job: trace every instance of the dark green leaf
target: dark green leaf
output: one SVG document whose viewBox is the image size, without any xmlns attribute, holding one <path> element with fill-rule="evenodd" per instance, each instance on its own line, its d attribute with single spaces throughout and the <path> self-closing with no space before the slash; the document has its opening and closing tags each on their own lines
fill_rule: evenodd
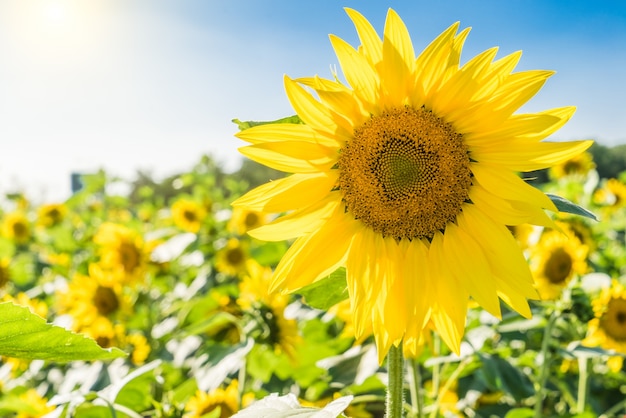
<svg viewBox="0 0 626 418">
<path fill-rule="evenodd" d="M 348 298 L 348 294 L 346 280 L 346 273 L 345 268 L 339 268 L 327 277 L 323 279 L 302 288 L 297 293 L 303 296 L 306 304 L 314 308 L 325 310 Z"/>
<path fill-rule="evenodd" d="M 111 359 L 127 355 L 117 348 L 105 349 L 101 348 L 94 340 L 82 335 L 74 333 L 65 329 L 48 323 L 42 318 L 30 312 L 28 308 L 7 303 L 0 303 L 0 354 L 4 356 L 28 359 L 37 359 L 60 362 L 67 362 L 75 360 L 96 360 Z"/>
<path fill-rule="evenodd" d="M 550 198 L 560 212 L 563 212 L 577 215 L 589 218 L 598 221 L 596 215 L 584 208 L 562 197 L 555 195 L 547 193 L 546 195 Z"/>
<path fill-rule="evenodd" d="M 302 122 L 298 115 L 291 116 L 272 121 L 241 121 L 238 119 L 234 119 L 231 121 L 238 125 L 238 128 L 242 131 L 249 128 L 260 125 L 269 124 L 281 124 L 285 123 L 298 124 L 302 124 Z"/>
</svg>

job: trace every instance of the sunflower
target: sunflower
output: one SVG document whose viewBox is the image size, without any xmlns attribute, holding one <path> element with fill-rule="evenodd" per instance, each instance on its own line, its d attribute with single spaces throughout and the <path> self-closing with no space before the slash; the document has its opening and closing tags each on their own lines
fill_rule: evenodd
<svg viewBox="0 0 626 418">
<path fill-rule="evenodd" d="M 244 273 L 246 268 L 246 262 L 248 259 L 247 246 L 237 239 L 235 238 L 231 238 L 224 247 L 219 250 L 216 255 L 216 266 L 217 270 L 223 273 L 233 275 L 235 276 Z"/>
<path fill-rule="evenodd" d="M 108 222 L 101 225 L 94 237 L 94 242 L 100 246 L 100 262 L 106 269 L 122 270 L 127 281 L 136 281 L 141 279 L 141 274 L 144 270 L 147 256 L 144 251 L 144 246 L 143 239 L 134 230 L 122 225 Z"/>
<path fill-rule="evenodd" d="M 228 418 L 235 414 L 239 409 L 239 401 L 238 382 L 235 378 L 225 389 L 218 388 L 208 393 L 198 390 L 194 396 L 189 400 L 185 408 L 185 418 L 200 418 L 211 412 L 218 410 L 220 411 L 216 418 Z"/>
<path fill-rule="evenodd" d="M 29 389 L 18 396 L 19 398 L 21 406 L 15 418 L 35 418 L 42 417 L 51 412 L 55 409 L 55 407 L 47 404 L 47 399 L 39 394 L 36 389 Z"/>
<path fill-rule="evenodd" d="M 10 259 L 6 257 L 2 257 L 1 259 L 0 257 L 0 289 L 2 289 L 9 283 L 10 279 Z"/>
<path fill-rule="evenodd" d="M 550 168 L 549 173 L 550 177 L 554 179 L 559 179 L 571 176 L 575 176 L 582 177 L 587 175 L 591 170 L 595 169 L 596 166 L 593 160 L 593 156 L 588 152 L 583 152 L 565 161 Z"/>
<path fill-rule="evenodd" d="M 65 217 L 67 210 L 66 206 L 62 204 L 47 204 L 42 206 L 37 210 L 38 215 L 37 219 L 37 223 L 45 227 L 52 227 L 61 223 Z"/>
<path fill-rule="evenodd" d="M 243 209 L 245 208 L 235 207 L 233 211 L 227 227 L 230 232 L 242 235 L 252 229 L 260 227 L 268 222 L 268 215 L 258 211 Z"/>
<path fill-rule="evenodd" d="M 317 77 L 284 80 L 287 96 L 303 124 L 263 124 L 237 133 L 237 137 L 252 144 L 239 149 L 245 156 L 275 169 L 296 174 L 257 187 L 232 203 L 237 207 L 268 212 L 292 212 L 249 233 L 257 239 L 274 241 L 297 238 L 275 270 L 272 288 L 290 292 L 327 276 L 344 265 L 358 338 L 372 323 L 381 362 L 391 345 L 403 344 L 406 353 L 417 352 L 418 338 L 430 320 L 452 351 L 459 353 L 470 297 L 496 316 L 501 317 L 499 297 L 524 316 L 532 315 L 526 299 L 537 297 L 530 271 L 518 245 L 506 226 L 525 223 L 554 226 L 544 210 L 558 211 L 550 198 L 518 177 L 517 172 L 543 169 L 566 160 L 590 147 L 591 141 L 563 143 L 541 142 L 573 116 L 573 106 L 529 114 L 513 113 L 539 91 L 553 71 L 512 72 L 520 57 L 519 51 L 494 61 L 498 48 L 488 49 L 460 67 L 461 49 L 470 29 L 457 33 L 459 23 L 448 28 L 416 58 L 408 31 L 397 13 L 389 9 L 382 41 L 369 22 L 357 12 L 346 8 L 362 44 L 356 49 L 332 34 L 330 38 L 347 84 Z"/>
<path fill-rule="evenodd" d="M 301 342 L 301 337 L 298 331 L 297 321 L 285 318 L 284 312 L 290 300 L 286 294 L 269 293 L 269 289 L 272 273 L 271 269 L 260 265 L 255 261 L 251 259 L 246 262 L 247 273 L 240 282 L 237 303 L 244 311 L 253 312 L 260 324 L 260 331 L 256 338 L 260 342 L 265 342 L 272 346 L 277 354 L 284 353 L 292 360 L 296 360 L 296 348 Z"/>
<path fill-rule="evenodd" d="M 595 203 L 601 206 L 610 213 L 618 209 L 623 208 L 626 204 L 626 184 L 615 178 L 607 179 L 603 186 L 595 192 L 593 197 Z"/>
<path fill-rule="evenodd" d="M 104 269 L 97 264 L 89 264 L 89 276 L 76 273 L 69 285 L 67 290 L 58 294 L 59 312 L 70 314 L 74 319 L 74 330 L 80 331 L 96 322 L 101 318 L 113 319 L 119 317 L 126 318 L 132 313 L 131 302 L 128 296 L 124 292 L 123 284 L 124 279 L 120 271 Z"/>
<path fill-rule="evenodd" d="M 567 230 L 561 232 L 554 230 L 543 233 L 537 245 L 532 248 L 530 256 L 531 268 L 541 298 L 547 300 L 557 299 L 564 288 L 568 285 L 575 275 L 581 275 L 587 272 L 588 267 L 586 260 L 588 253 L 588 247 L 582 244 L 577 237 Z"/>
<path fill-rule="evenodd" d="M 140 333 L 132 333 L 126 336 L 126 344 L 130 345 L 131 351 L 131 360 L 133 364 L 138 365 L 142 365 L 148 357 L 150 353 L 151 349 L 149 344 L 145 336 Z"/>
<path fill-rule="evenodd" d="M 176 201 L 171 208 L 173 220 L 176 226 L 187 232 L 197 233 L 199 231 L 206 216 L 206 211 L 203 206 L 192 200 L 183 198 Z"/>
<path fill-rule="evenodd" d="M 4 236 L 18 244 L 24 244 L 28 242 L 31 236 L 31 228 L 30 223 L 26 215 L 22 212 L 19 211 L 6 214 L 2 224 L 2 232 Z"/>
<path fill-rule="evenodd" d="M 592 347 L 601 347 L 608 350 L 613 350 L 626 355 L 626 289 L 622 284 L 613 279 L 611 286 L 602 290 L 598 296 L 592 302 L 595 317 L 588 323 L 588 329 L 587 336 L 582 343 L 587 346 Z M 610 358 L 609 365 L 613 371 L 617 371 L 621 369 L 623 360 L 620 356 Z"/>
</svg>

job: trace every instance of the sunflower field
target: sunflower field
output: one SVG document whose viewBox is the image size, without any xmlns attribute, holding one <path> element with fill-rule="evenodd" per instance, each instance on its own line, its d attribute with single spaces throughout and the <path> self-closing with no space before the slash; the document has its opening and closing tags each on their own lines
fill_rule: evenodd
<svg viewBox="0 0 626 418">
<path fill-rule="evenodd" d="M 228 176 L 207 156 L 190 171 L 171 178 L 159 187 L 136 184 L 127 196 L 107 192 L 124 180 L 109 178 L 104 172 L 84 177 L 84 187 L 65 202 L 32 205 L 24 195 L 9 195 L 1 214 L 0 273 L 3 307 L 26 307 L 53 328 L 67 330 L 95 341 L 104 351 L 68 352 L 40 356 L 37 349 L 51 330 L 45 329 L 21 351 L 16 350 L 28 333 L 7 334 L 5 318 L 1 329 L 0 415 L 23 417 L 229 417 L 259 399 L 302 413 L 327 408 L 325 416 L 382 417 L 385 398 L 386 367 L 379 363 L 372 337 L 356 341 L 345 288 L 345 273 L 340 270 L 294 294 L 267 293 L 272 270 L 288 247 L 288 242 L 260 242 L 245 233 L 269 221 L 265 214 L 234 209 L 229 204 L 249 188 L 257 175 L 278 175 L 253 166 Z M 610 417 L 626 412 L 626 374 L 622 359 L 626 349 L 626 288 L 620 279 L 626 265 L 624 204 L 626 200 L 625 178 L 600 178 L 588 152 L 549 171 L 550 181 L 539 185 L 546 193 L 555 193 L 594 212 L 600 221 L 560 212 L 555 219 L 561 231 L 521 225 L 510 230 L 527 256 L 542 300 L 532 302 L 532 319 L 526 319 L 504 307 L 502 322 L 470 302 L 466 334 L 459 355 L 451 354 L 435 333 L 430 335 L 418 357 L 407 359 L 405 408 L 408 416 L 416 416 L 418 404 L 424 416 L 515 417 L 546 416 Z"/>
<path fill-rule="evenodd" d="M 343 74 L 334 69 L 332 79 L 283 77 L 286 95 L 296 115 L 271 122 L 235 121 L 246 160 L 239 171 L 229 174 L 207 155 L 189 170 L 157 183 L 142 173 L 135 182 L 113 177 L 104 171 L 72 176 L 73 195 L 64 202 L 32 202 L 22 193 L 5 194 L 0 210 L 0 415 L 8 417 L 308 418 L 569 417 L 585 418 L 626 416 L 626 171 L 609 164 L 618 154 L 593 152 L 592 141 L 545 141 L 571 118 L 576 108 L 568 106 L 531 113 L 517 113 L 555 72 L 544 70 L 515 71 L 521 51 L 496 59 L 497 48 L 488 49 L 461 65 L 460 55 L 470 30 L 454 22 L 417 55 L 403 20 L 389 8 L 382 38 L 360 12 L 345 8 L 362 44 L 355 48 L 336 36 L 329 36 Z"/>
</svg>

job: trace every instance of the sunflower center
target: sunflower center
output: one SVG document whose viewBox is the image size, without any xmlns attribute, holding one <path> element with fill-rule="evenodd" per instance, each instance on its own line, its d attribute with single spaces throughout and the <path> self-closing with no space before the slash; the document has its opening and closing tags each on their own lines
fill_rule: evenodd
<svg viewBox="0 0 626 418">
<path fill-rule="evenodd" d="M 183 212 L 183 216 L 186 221 L 191 222 L 195 222 L 197 221 L 197 217 L 195 212 L 190 210 L 186 210 Z"/>
<path fill-rule="evenodd" d="M 354 131 L 354 139 L 342 149 L 338 160 L 339 184 L 347 211 L 378 233 L 398 239 L 431 238 L 437 230 L 444 230 L 447 223 L 455 220 L 462 209 L 462 205 L 469 200 L 469 191 L 472 181 L 468 151 L 462 137 L 451 125 L 424 108 L 403 107 L 390 110 L 378 116 L 373 116 L 362 126 Z"/>
<path fill-rule="evenodd" d="M 114 290 L 108 287 L 99 286 L 96 290 L 93 298 L 93 302 L 98 311 L 100 315 L 106 316 L 116 311 L 119 306 L 119 302 Z"/>
<path fill-rule="evenodd" d="M 20 222 L 16 222 L 13 226 L 13 230 L 14 236 L 19 237 L 24 237 L 28 235 L 28 228 L 25 224 Z"/>
<path fill-rule="evenodd" d="M 119 252 L 120 262 L 127 273 L 131 273 L 138 267 L 140 259 L 140 254 L 138 249 L 133 243 L 127 242 L 122 242 L 119 248 Z"/>
<path fill-rule="evenodd" d="M 244 223 L 247 229 L 251 229 L 260 224 L 260 220 L 258 214 L 257 214 L 253 212 L 250 212 L 246 214 Z"/>
<path fill-rule="evenodd" d="M 544 275 L 552 284 L 561 284 L 568 278 L 572 270 L 573 264 L 573 260 L 569 253 L 564 248 L 557 248 L 552 253 L 546 263 L 544 269 Z"/>
<path fill-rule="evenodd" d="M 244 260 L 245 256 L 243 252 L 240 248 L 231 248 L 226 254 L 226 258 L 229 264 L 233 266 L 237 266 L 241 264 Z"/>
<path fill-rule="evenodd" d="M 621 342 L 626 341 L 626 300 L 619 298 L 617 299 L 611 299 L 608 304 L 607 309 L 601 320 L 601 325 L 607 335 L 613 339 L 613 340 Z"/>
</svg>

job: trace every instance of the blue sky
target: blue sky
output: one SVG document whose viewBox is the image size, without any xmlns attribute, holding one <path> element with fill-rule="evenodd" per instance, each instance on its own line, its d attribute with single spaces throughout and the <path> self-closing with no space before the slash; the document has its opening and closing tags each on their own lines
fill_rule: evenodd
<svg viewBox="0 0 626 418">
<path fill-rule="evenodd" d="M 455 21 L 473 28 L 464 48 L 463 61 L 492 46 L 500 46 L 499 57 L 520 49 L 524 51 L 518 69 L 550 69 L 558 72 L 523 110 L 535 111 L 572 104 L 579 108 L 573 119 L 552 138 L 558 140 L 592 138 L 608 146 L 626 142 L 626 1 L 566 1 L 534 0 L 486 1 L 331 1 L 151 0 L 0 0 L 0 194 L 25 189 L 34 200 L 61 200 L 69 196 L 70 172 L 102 169 L 131 180 L 138 168 L 160 177 L 188 169 L 203 154 L 211 154 L 232 170 L 241 162 L 236 149 L 242 144 L 232 136 L 237 129 L 230 119 L 269 120 L 292 114 L 282 86 L 283 73 L 294 77 L 318 74 L 326 78 L 337 62 L 327 37 L 331 32 L 356 45 L 358 40 L 343 7 L 359 9 L 381 32 L 388 7 L 396 9 L 410 30 L 416 52 L 422 49 L 437 35 Z"/>
</svg>

